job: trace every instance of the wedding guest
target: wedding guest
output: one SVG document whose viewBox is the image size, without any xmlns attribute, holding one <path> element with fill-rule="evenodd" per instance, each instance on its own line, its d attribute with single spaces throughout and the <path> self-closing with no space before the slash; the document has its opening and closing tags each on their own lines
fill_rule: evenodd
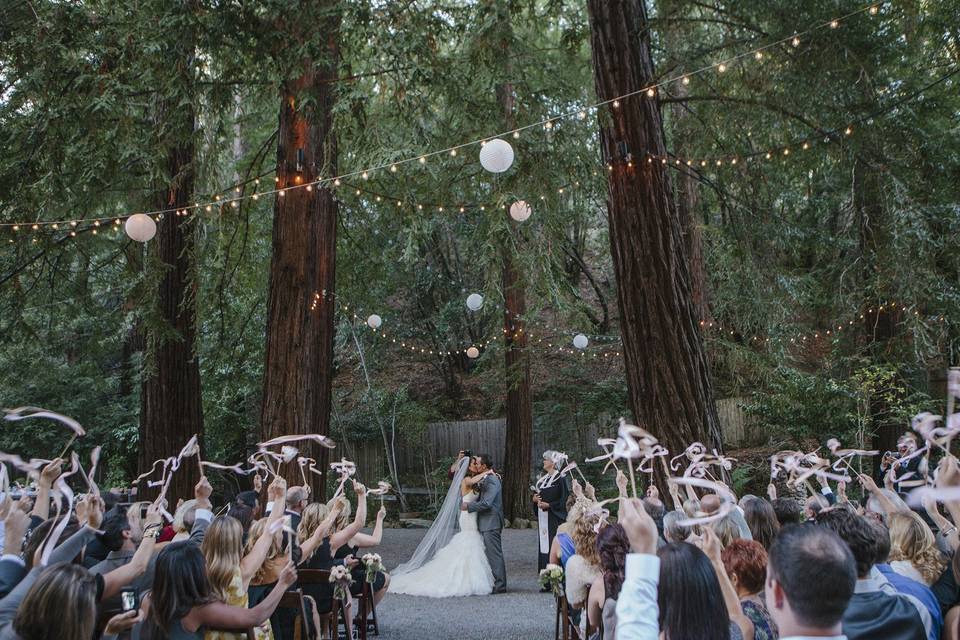
<svg viewBox="0 0 960 640">
<path fill-rule="evenodd" d="M 648 495 L 643 498 L 642 501 L 644 508 L 654 521 L 657 527 L 660 538 L 663 539 L 663 521 L 666 511 L 664 503 L 659 499 L 658 492 L 655 485 L 651 485 L 648 489 Z M 652 492 L 657 493 L 657 495 L 649 495 Z"/>
<path fill-rule="evenodd" d="M 252 519 L 255 520 L 259 519 L 261 515 L 261 506 L 259 500 L 259 492 L 255 490 L 248 490 L 238 493 L 235 499 L 236 502 L 245 506 L 252 510 Z"/>
<path fill-rule="evenodd" d="M 682 511 L 670 511 L 664 517 L 664 537 L 667 543 L 685 542 L 694 532 L 694 528 L 685 526 L 681 526 L 677 523 L 688 518 L 687 514 Z"/>
<path fill-rule="evenodd" d="M 890 543 L 890 566 L 895 572 L 929 586 L 933 585 L 943 573 L 947 565 L 947 561 L 936 545 L 935 538 L 931 530 L 918 514 L 912 511 L 899 511 L 888 516 Z"/>
<path fill-rule="evenodd" d="M 896 453 L 887 452 L 882 457 L 873 479 L 880 486 L 884 486 L 886 478 L 889 474 L 892 484 L 892 489 L 897 493 L 901 493 L 900 481 L 910 473 L 910 479 L 925 479 L 928 472 L 925 456 L 920 455 L 909 457 L 916 451 L 918 446 L 916 436 L 910 432 L 906 432 L 898 440 Z"/>
<path fill-rule="evenodd" d="M 767 608 L 779 631 L 781 640 L 809 640 L 816 638 L 843 640 L 842 618 L 854 593 L 857 572 L 854 559 L 847 545 L 832 531 L 810 524 L 785 527 L 771 545 L 768 561 L 765 594 Z"/>
<path fill-rule="evenodd" d="M 183 541 L 188 539 L 194 523 L 197 506 L 197 502 L 194 498 L 181 503 L 175 511 L 173 521 L 171 526 L 173 531 L 172 541 L 175 542 Z"/>
<path fill-rule="evenodd" d="M 380 545 L 382 541 L 384 521 L 386 514 L 386 509 L 382 506 L 378 511 L 374 527 L 371 535 L 360 532 L 353 535 L 348 542 L 337 550 L 335 557 L 340 559 L 351 558 L 359 560 L 363 557 L 362 549 L 372 548 Z M 389 590 L 390 575 L 384 571 L 377 571 L 370 586 L 373 593 L 374 605 L 378 605 Z M 366 578 L 366 568 L 359 562 L 351 571 L 354 582 L 351 586 L 351 593 L 355 596 L 361 596 Z"/>
<path fill-rule="evenodd" d="M 568 515 L 566 521 L 557 528 L 557 533 L 551 546 L 550 558 L 549 559 L 551 564 L 557 565 L 565 568 L 570 557 L 575 554 L 575 545 L 571 536 L 573 526 L 581 512 L 581 507 L 577 507 L 580 502 L 575 494 L 571 494 L 567 500 L 567 509 Z"/>
<path fill-rule="evenodd" d="M 283 479 L 278 475 L 268 489 L 268 498 L 274 502 L 273 511 L 267 521 L 260 536 L 253 544 L 249 553 L 244 554 L 243 530 L 240 522 L 229 516 L 220 516 L 214 519 L 207 530 L 201 548 L 205 561 L 211 596 L 220 601 L 233 606 L 247 608 L 249 601 L 248 588 L 254 576 L 264 563 L 273 543 L 273 533 L 270 529 L 283 518 L 282 505 L 285 483 Z M 241 640 L 243 634 L 216 631 L 204 633 L 205 640 Z M 259 640 L 268 640 L 273 636 L 268 622 L 254 630 Z"/>
<path fill-rule="evenodd" d="M 932 621 L 923 604 L 908 596 L 899 594 L 879 572 L 874 570 L 874 565 L 878 557 L 879 539 L 883 534 L 877 527 L 865 518 L 845 508 L 835 508 L 821 511 L 817 518 L 816 523 L 833 531 L 847 544 L 856 562 L 857 574 L 856 589 L 843 615 L 843 631 L 849 640 L 866 640 L 881 637 L 890 640 L 915 640 L 929 637 Z"/>
<path fill-rule="evenodd" d="M 743 539 L 741 527 L 734 515 L 734 510 L 709 525 L 719 539 L 722 546 L 725 547 L 734 541 Z"/>
<path fill-rule="evenodd" d="M 172 543 L 162 550 L 157 559 L 154 583 L 151 591 L 144 599 L 142 610 L 146 616 L 141 636 L 146 640 L 159 640 L 165 638 L 172 640 L 201 639 L 205 628 L 232 629 L 240 632 L 260 625 L 267 620 L 276 608 L 283 594 L 296 580 L 296 569 L 290 562 L 279 572 L 275 585 L 262 599 L 250 608 L 232 606 L 216 598 L 211 589 L 202 552 L 195 544 L 186 541 Z"/>
<path fill-rule="evenodd" d="M 910 596 L 921 603 L 929 614 L 932 623 L 928 640 L 939 640 L 944 624 L 944 615 L 937 597 L 931 588 L 917 581 L 900 574 L 893 570 L 889 563 L 890 545 L 890 537 L 884 525 L 879 523 L 872 523 L 877 531 L 877 556 L 875 562 L 875 568 L 892 586 L 898 593 Z"/>
<path fill-rule="evenodd" d="M 286 500 L 286 509 L 284 514 L 290 518 L 290 526 L 292 530 L 296 531 L 299 525 L 303 509 L 307 506 L 308 500 L 308 488 L 303 486 L 294 486 L 287 489 Z"/>
<path fill-rule="evenodd" d="M 546 528 L 547 536 L 541 534 L 539 540 L 538 567 L 542 571 L 549 562 L 550 549 L 555 538 L 558 527 L 566 521 L 568 513 L 566 505 L 568 497 L 571 493 L 569 478 L 560 475 L 562 468 L 567 462 L 567 456 L 557 451 L 549 450 L 543 453 L 542 461 L 543 474 L 537 483 L 538 489 L 533 496 L 533 504 L 538 517 L 539 528 Z"/>
<path fill-rule="evenodd" d="M 771 503 L 775 513 L 779 526 L 784 527 L 790 524 L 797 524 L 801 523 L 802 509 L 798 501 L 792 498 L 776 498 Z"/>
<path fill-rule="evenodd" d="M 616 636 L 616 606 L 624 579 L 626 557 L 631 547 L 625 531 L 622 526 L 615 524 L 603 528 L 597 538 L 597 547 L 602 573 L 590 586 L 587 608 L 589 628 L 598 630 L 602 623 L 603 633 L 602 640 L 614 640 Z"/>
<path fill-rule="evenodd" d="M 658 537 L 655 524 L 638 500 L 621 496 L 618 523 L 626 532 L 630 545 L 630 551 L 625 560 L 624 578 L 616 608 L 617 623 L 616 640 L 658 640 L 660 636 L 660 612 L 658 600 L 661 560 L 656 554 Z"/>
<path fill-rule="evenodd" d="M 744 518 L 750 530 L 752 539 L 760 543 L 764 549 L 768 550 L 779 530 L 780 525 L 773 507 L 767 500 L 757 498 L 746 502 L 743 506 Z"/>
<path fill-rule="evenodd" d="M 593 512 L 596 507 L 592 505 L 585 509 L 574 525 L 572 537 L 575 544 L 576 552 L 567 562 L 565 573 L 565 593 L 567 601 L 573 609 L 582 609 L 586 602 L 590 586 L 601 574 L 600 560 L 596 546 L 598 524 L 602 525 L 597 514 Z"/>
<path fill-rule="evenodd" d="M 766 608 L 762 593 L 765 581 L 767 568 L 767 554 L 762 545 L 755 540 L 735 540 L 724 548 L 721 555 L 726 572 L 739 598 L 743 612 L 750 619 L 754 626 L 754 637 L 758 640 L 776 640 L 778 636 L 777 628 Z"/>
</svg>

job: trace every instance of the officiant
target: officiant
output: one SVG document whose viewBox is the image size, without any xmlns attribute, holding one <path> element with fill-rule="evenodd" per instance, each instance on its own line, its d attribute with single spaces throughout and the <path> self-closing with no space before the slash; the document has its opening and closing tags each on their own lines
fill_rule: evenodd
<svg viewBox="0 0 960 640">
<path fill-rule="evenodd" d="M 543 474 L 538 478 L 534 488 L 533 503 L 538 517 L 539 539 L 539 569 L 543 570 L 548 563 L 550 549 L 558 527 L 567 520 L 567 501 L 571 491 L 569 477 L 560 474 L 567 462 L 567 455 L 557 451 L 550 450 L 543 452 Z"/>
</svg>

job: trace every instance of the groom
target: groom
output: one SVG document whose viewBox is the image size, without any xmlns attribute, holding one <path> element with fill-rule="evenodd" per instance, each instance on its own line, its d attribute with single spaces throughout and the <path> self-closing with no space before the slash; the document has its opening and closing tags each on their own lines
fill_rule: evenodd
<svg viewBox="0 0 960 640">
<path fill-rule="evenodd" d="M 477 513 L 478 528 L 483 538 L 485 553 L 495 580 L 493 593 L 506 593 L 506 572 L 501 543 L 501 537 L 504 521 L 502 499 L 502 489 L 500 478 L 492 472 L 479 484 L 480 492 L 479 499 L 470 503 L 461 503 L 461 510 L 467 510 L 471 513 Z M 474 475 L 493 470 L 491 458 L 488 454 L 479 454 L 471 460 L 469 471 Z"/>
</svg>

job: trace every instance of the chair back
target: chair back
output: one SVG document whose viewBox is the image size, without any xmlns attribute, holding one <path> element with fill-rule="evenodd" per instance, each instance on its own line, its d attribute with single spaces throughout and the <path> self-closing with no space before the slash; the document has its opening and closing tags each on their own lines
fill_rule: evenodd
<svg viewBox="0 0 960 640">
<path fill-rule="evenodd" d="M 298 569 L 298 583 L 302 585 L 305 584 L 329 584 L 330 575 L 330 571 L 326 570 L 312 569 Z"/>
<path fill-rule="evenodd" d="M 293 611 L 294 615 L 294 636 L 292 640 L 305 640 L 308 634 L 307 632 L 308 626 L 306 609 L 302 591 L 301 589 L 285 591 L 276 609 L 289 609 Z"/>
</svg>

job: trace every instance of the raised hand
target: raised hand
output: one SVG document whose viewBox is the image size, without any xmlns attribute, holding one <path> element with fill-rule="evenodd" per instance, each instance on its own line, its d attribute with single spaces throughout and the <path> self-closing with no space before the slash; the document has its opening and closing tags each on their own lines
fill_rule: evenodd
<svg viewBox="0 0 960 640">
<path fill-rule="evenodd" d="M 58 457 L 53 460 L 42 469 L 38 483 L 38 485 L 46 488 L 50 488 L 60 475 L 64 460 Z"/>
<path fill-rule="evenodd" d="M 268 489 L 268 500 L 272 502 L 285 495 L 286 489 L 286 480 L 279 476 L 276 476 L 269 486 Z"/>
<path fill-rule="evenodd" d="M 623 497 L 628 495 L 627 493 L 628 479 L 626 475 L 622 471 L 618 469 L 616 476 L 616 485 L 619 492 L 619 496 Z"/>
<path fill-rule="evenodd" d="M 19 555 L 22 546 L 23 540 L 30 523 L 30 519 L 26 512 L 12 507 L 8 512 L 4 520 L 5 541 L 4 544 L 4 554 Z"/>
<path fill-rule="evenodd" d="M 858 479 L 862 487 L 867 491 L 871 493 L 875 493 L 879 491 L 879 489 L 875 482 L 873 478 L 866 474 L 859 474 Z"/>
<path fill-rule="evenodd" d="M 108 622 L 102 634 L 106 636 L 117 636 L 131 629 L 137 624 L 143 620 L 142 610 L 135 609 L 113 616 Z"/>
<path fill-rule="evenodd" d="M 212 487 L 206 477 L 207 476 L 202 476 L 194 488 L 194 496 L 198 503 L 198 508 L 210 509 L 212 505 L 209 499 L 212 493 Z"/>
<path fill-rule="evenodd" d="M 282 585 L 285 588 L 295 583 L 297 579 L 296 565 L 292 562 L 288 562 L 281 572 L 278 578 L 278 584 Z"/>
<path fill-rule="evenodd" d="M 384 520 L 387 514 L 387 509 L 386 511 L 385 507 L 381 506 L 381 507 L 378 511 L 377 516 L 377 520 L 380 521 Z"/>
<path fill-rule="evenodd" d="M 367 489 L 364 485 L 356 481 L 353 481 L 353 487 L 358 497 L 363 497 L 366 495 Z"/>
<path fill-rule="evenodd" d="M 160 506 L 154 503 L 149 505 L 147 508 L 146 516 L 143 522 L 143 527 L 146 531 L 147 528 L 155 528 L 161 526 L 163 521 Z"/>
<path fill-rule="evenodd" d="M 253 483 L 253 489 L 259 494 L 262 490 L 263 479 L 259 473 L 254 474 Z"/>
<path fill-rule="evenodd" d="M 93 529 L 99 529 L 103 519 L 105 505 L 101 497 L 90 494 L 87 494 L 82 502 L 87 506 L 85 517 L 87 525 Z"/>
<path fill-rule="evenodd" d="M 777 499 L 777 493 L 776 486 L 772 482 L 767 485 L 767 493 L 768 497 L 771 502 Z"/>
<path fill-rule="evenodd" d="M 646 491 L 646 497 L 659 499 L 659 495 L 660 496 L 658 487 L 654 484 L 651 483 L 648 487 Z"/>
</svg>

